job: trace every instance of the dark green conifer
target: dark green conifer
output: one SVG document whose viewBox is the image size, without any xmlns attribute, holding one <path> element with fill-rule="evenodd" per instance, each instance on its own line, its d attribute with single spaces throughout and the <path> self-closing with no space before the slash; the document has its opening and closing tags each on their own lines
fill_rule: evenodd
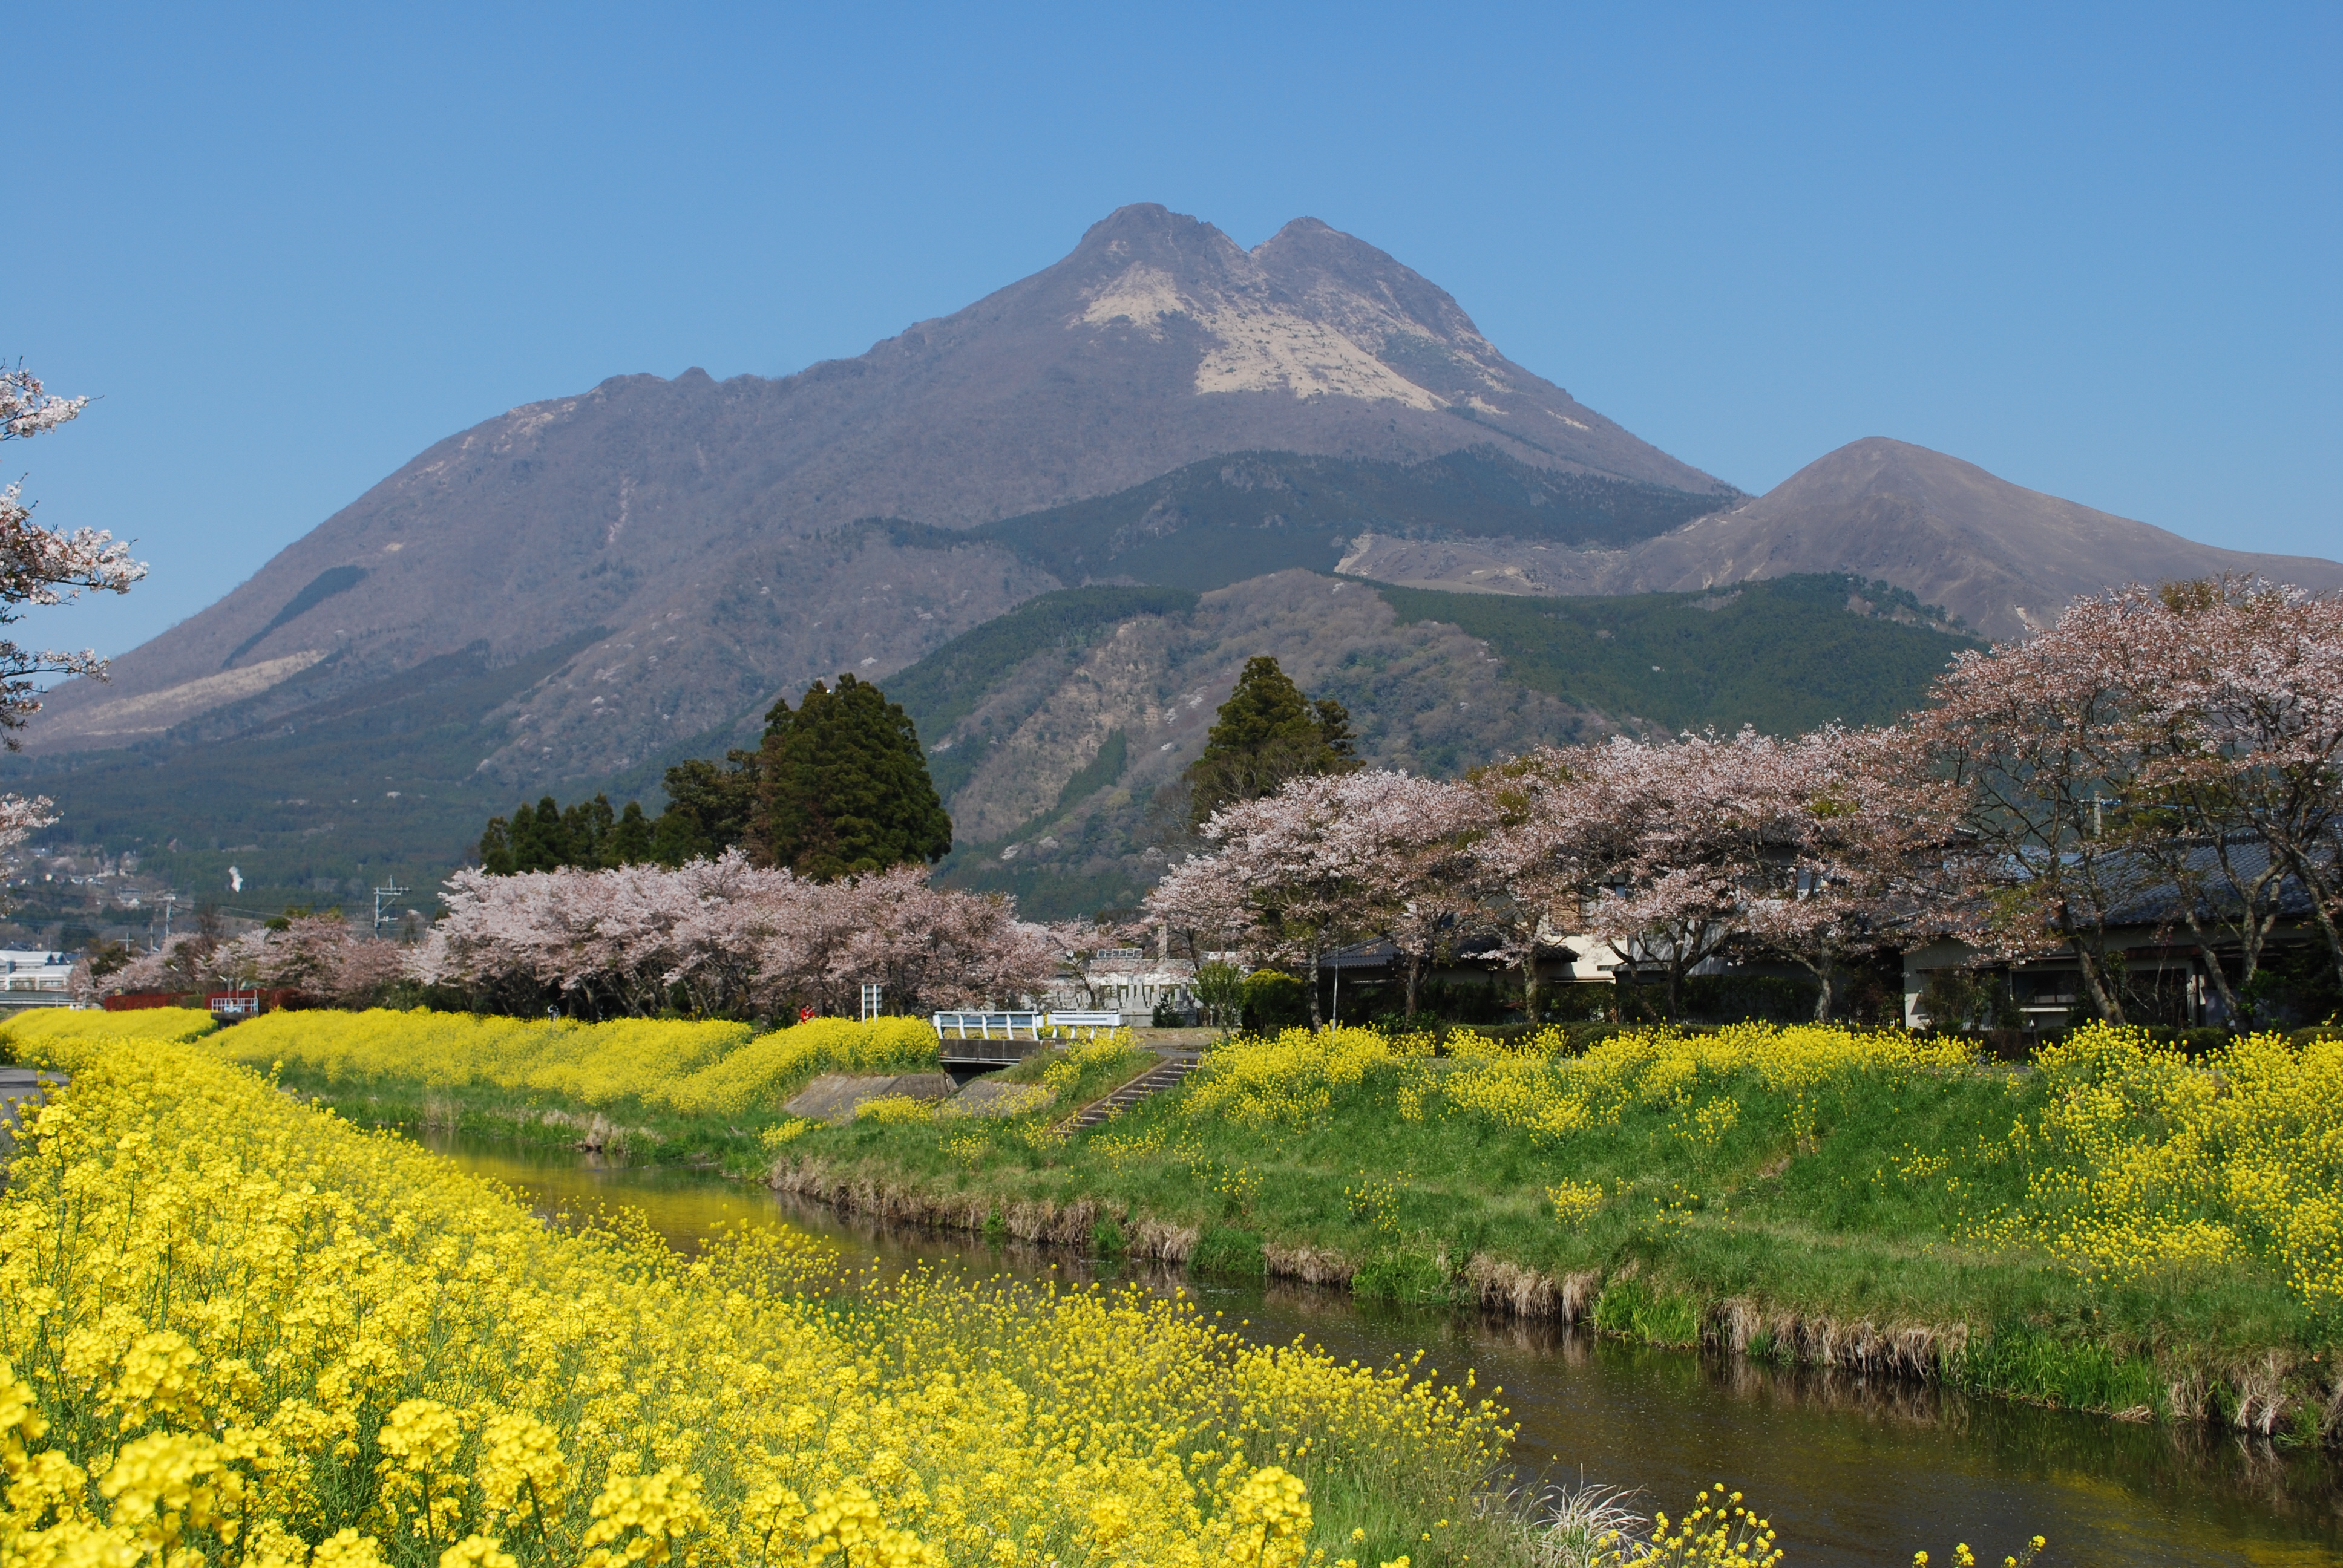
<svg viewBox="0 0 2343 1568">
<path fill-rule="evenodd" d="M 525 805 L 515 811 L 509 829 L 510 853 L 515 872 L 551 870 L 568 863 L 568 837 L 558 804 L 552 795 L 544 796 L 534 809 Z"/>
<path fill-rule="evenodd" d="M 728 753 L 725 764 L 697 758 L 667 769 L 664 779 L 669 803 L 653 825 L 651 858 L 673 867 L 693 859 L 711 858 L 745 841 L 756 807 L 760 759 L 759 752 L 735 749 Z"/>
<path fill-rule="evenodd" d="M 834 689 L 817 680 L 794 713 L 783 699 L 769 711 L 762 751 L 757 812 L 751 826 L 751 854 L 760 861 L 820 879 L 938 859 L 951 849 L 951 824 L 934 789 L 914 727 L 900 705 L 889 702 L 880 689 L 845 673 Z"/>
<path fill-rule="evenodd" d="M 592 800 L 577 802 L 559 814 L 564 854 L 561 865 L 592 869 L 611 863 L 605 859 L 606 840 L 615 823 L 615 814 L 606 795 L 598 794 Z"/>
<path fill-rule="evenodd" d="M 598 869 L 631 864 L 659 858 L 654 827 L 638 802 L 629 801 L 622 814 L 615 813 L 606 794 L 562 809 L 552 796 L 544 797 L 534 808 L 523 803 L 509 818 L 491 818 L 478 844 L 482 869 L 495 876 L 563 869 Z M 711 763 L 688 765 L 717 772 Z M 679 864 L 691 855 L 678 854 L 670 863 Z"/>
<path fill-rule="evenodd" d="M 1219 708 L 1203 752 L 1184 775 L 1191 790 L 1190 829 L 1200 827 L 1222 806 L 1273 794 L 1289 779 L 1306 775 L 1348 771 L 1360 766 L 1346 709 L 1332 698 L 1309 700 L 1272 656 L 1249 658 L 1229 699 Z"/>
<path fill-rule="evenodd" d="M 505 817 L 490 818 L 478 846 L 478 854 L 483 869 L 491 875 L 512 875 L 517 870 L 510 841 L 510 825 Z"/>
<path fill-rule="evenodd" d="M 797 711 L 782 699 L 771 709 L 761 749 L 730 750 L 724 760 L 690 759 L 666 771 L 667 807 L 652 820 L 635 801 L 617 814 L 604 794 L 563 809 L 551 795 L 488 823 L 478 846 L 483 868 L 493 874 L 615 867 L 651 860 L 674 867 L 744 845 L 758 863 L 780 865 L 820 879 L 939 859 L 951 848 L 951 826 L 934 789 L 914 728 L 900 706 L 888 702 L 880 689 L 844 674 L 834 690 L 817 680 Z"/>
<path fill-rule="evenodd" d="M 606 839 L 603 851 L 603 864 L 614 867 L 638 864 L 653 859 L 653 832 L 651 824 L 638 801 L 629 800 Z"/>
</svg>

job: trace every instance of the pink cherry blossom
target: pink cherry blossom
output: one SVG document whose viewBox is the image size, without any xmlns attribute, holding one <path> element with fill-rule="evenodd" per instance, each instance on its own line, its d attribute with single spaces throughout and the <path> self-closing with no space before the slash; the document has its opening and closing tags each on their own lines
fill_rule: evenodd
<svg viewBox="0 0 2343 1568">
<path fill-rule="evenodd" d="M 20 481 L 0 486 L 0 625 L 21 619 L 25 606 L 55 606 L 86 589 L 126 593 L 148 569 L 104 530 L 84 528 L 66 533 L 43 528 L 33 521 L 33 508 L 23 500 Z M 106 664 L 94 650 L 35 650 L 0 638 L 0 741 L 12 750 L 19 744 L 15 734 L 38 709 L 37 677 L 58 675 L 105 677 Z M 79 416 L 89 399 L 49 395 L 39 378 L 19 367 L 0 370 L 0 439 L 26 439 L 52 431 Z M 0 844 L 16 841 L 26 829 L 55 819 L 42 814 L 47 803 L 0 796 Z"/>
<path fill-rule="evenodd" d="M 670 869 L 658 865 L 492 876 L 474 868 L 448 879 L 445 914 L 417 947 L 408 970 L 422 982 L 468 990 L 481 1005 L 515 1009 L 550 995 L 588 1014 L 647 1016 L 678 1006 L 699 1016 L 785 1015 L 801 1005 L 836 1013 L 851 1010 L 862 984 L 881 984 L 890 1011 L 973 1004 L 1005 1005 L 1049 988 L 1062 951 L 1049 928 L 1018 920 L 1007 899 L 932 888 L 922 868 L 908 867 L 822 883 L 751 863 L 738 850 Z"/>
</svg>

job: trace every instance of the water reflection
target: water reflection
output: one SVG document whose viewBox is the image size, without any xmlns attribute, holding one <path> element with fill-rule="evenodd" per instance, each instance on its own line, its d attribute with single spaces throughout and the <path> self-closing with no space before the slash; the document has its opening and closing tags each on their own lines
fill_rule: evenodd
<svg viewBox="0 0 2343 1568">
<path fill-rule="evenodd" d="M 2053 1539 L 2046 1563 L 2323 1565 L 2343 1562 L 2343 1490 L 2328 1457 L 2196 1429 L 2120 1424 L 1855 1375 L 1631 1347 L 1544 1325 L 1469 1313 L 1361 1308 L 1338 1292 L 1295 1286 L 1196 1283 L 1176 1271 L 1101 1264 L 1016 1243 L 992 1247 L 968 1236 L 890 1229 L 707 1174 L 603 1163 L 590 1156 L 469 1141 L 434 1144 L 470 1170 L 506 1182 L 542 1211 L 624 1202 L 684 1251 L 727 1223 L 787 1227 L 827 1238 L 849 1256 L 890 1271 L 918 1261 L 993 1275 L 1130 1282 L 1166 1293 L 1186 1291 L 1262 1342 L 1305 1338 L 1342 1358 L 1376 1363 L 1426 1350 L 1425 1364 L 1498 1386 L 1522 1428 L 1516 1455 L 1523 1474 L 1628 1483 L 1644 1490 L 1639 1506 L 1678 1510 L 1699 1487 L 1724 1479 L 1769 1512 L 1795 1565 L 1907 1564 L 1921 1548 L 1941 1563 L 1962 1540 L 1992 1563 L 2036 1531 Z"/>
</svg>

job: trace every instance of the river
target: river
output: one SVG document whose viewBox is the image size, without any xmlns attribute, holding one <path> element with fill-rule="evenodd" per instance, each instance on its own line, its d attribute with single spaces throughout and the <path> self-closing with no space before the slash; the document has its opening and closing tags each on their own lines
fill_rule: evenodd
<svg viewBox="0 0 2343 1568">
<path fill-rule="evenodd" d="M 1716 1356 L 1634 1348 L 1577 1332 L 1467 1312 L 1363 1309 L 1337 1291 L 1197 1282 L 1141 1266 L 1133 1278 L 1152 1290 L 1185 1290 L 1258 1342 L 1285 1342 L 1301 1334 L 1342 1358 L 1378 1362 L 1427 1350 L 1426 1364 L 1496 1386 L 1521 1428 L 1515 1456 L 1524 1474 L 1639 1488 L 1636 1508 L 1680 1513 L 1699 1488 L 1718 1480 L 1741 1490 L 1776 1524 L 1790 1568 L 1907 1565 L 1919 1549 L 1944 1564 L 1959 1541 L 1992 1564 L 2036 1532 L 2052 1540 L 2041 1563 L 2080 1566 L 2343 1563 L 2343 1473 L 2330 1457 L 2199 1429 L 2127 1424 L 1838 1374 L 1765 1368 Z M 506 1182 L 543 1212 L 598 1202 L 633 1206 L 674 1245 L 688 1251 L 724 1222 L 781 1226 L 820 1236 L 887 1271 L 920 1261 L 990 1274 L 1115 1281 L 1122 1272 L 1056 1251 L 987 1244 L 973 1237 L 884 1228 L 708 1174 L 604 1162 L 593 1156 L 466 1139 L 432 1144 L 468 1170 Z"/>
</svg>

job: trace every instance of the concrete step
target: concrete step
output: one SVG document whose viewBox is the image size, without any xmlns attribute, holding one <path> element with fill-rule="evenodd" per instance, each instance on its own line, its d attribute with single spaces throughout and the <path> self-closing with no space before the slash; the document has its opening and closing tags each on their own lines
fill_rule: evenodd
<svg viewBox="0 0 2343 1568">
<path fill-rule="evenodd" d="M 1200 1063 L 1194 1059 L 1185 1058 L 1170 1060 L 1133 1080 L 1101 1099 L 1086 1105 L 1058 1125 L 1061 1131 L 1072 1132 L 1091 1129 L 1161 1091 L 1175 1087 L 1198 1070 Z"/>
</svg>

